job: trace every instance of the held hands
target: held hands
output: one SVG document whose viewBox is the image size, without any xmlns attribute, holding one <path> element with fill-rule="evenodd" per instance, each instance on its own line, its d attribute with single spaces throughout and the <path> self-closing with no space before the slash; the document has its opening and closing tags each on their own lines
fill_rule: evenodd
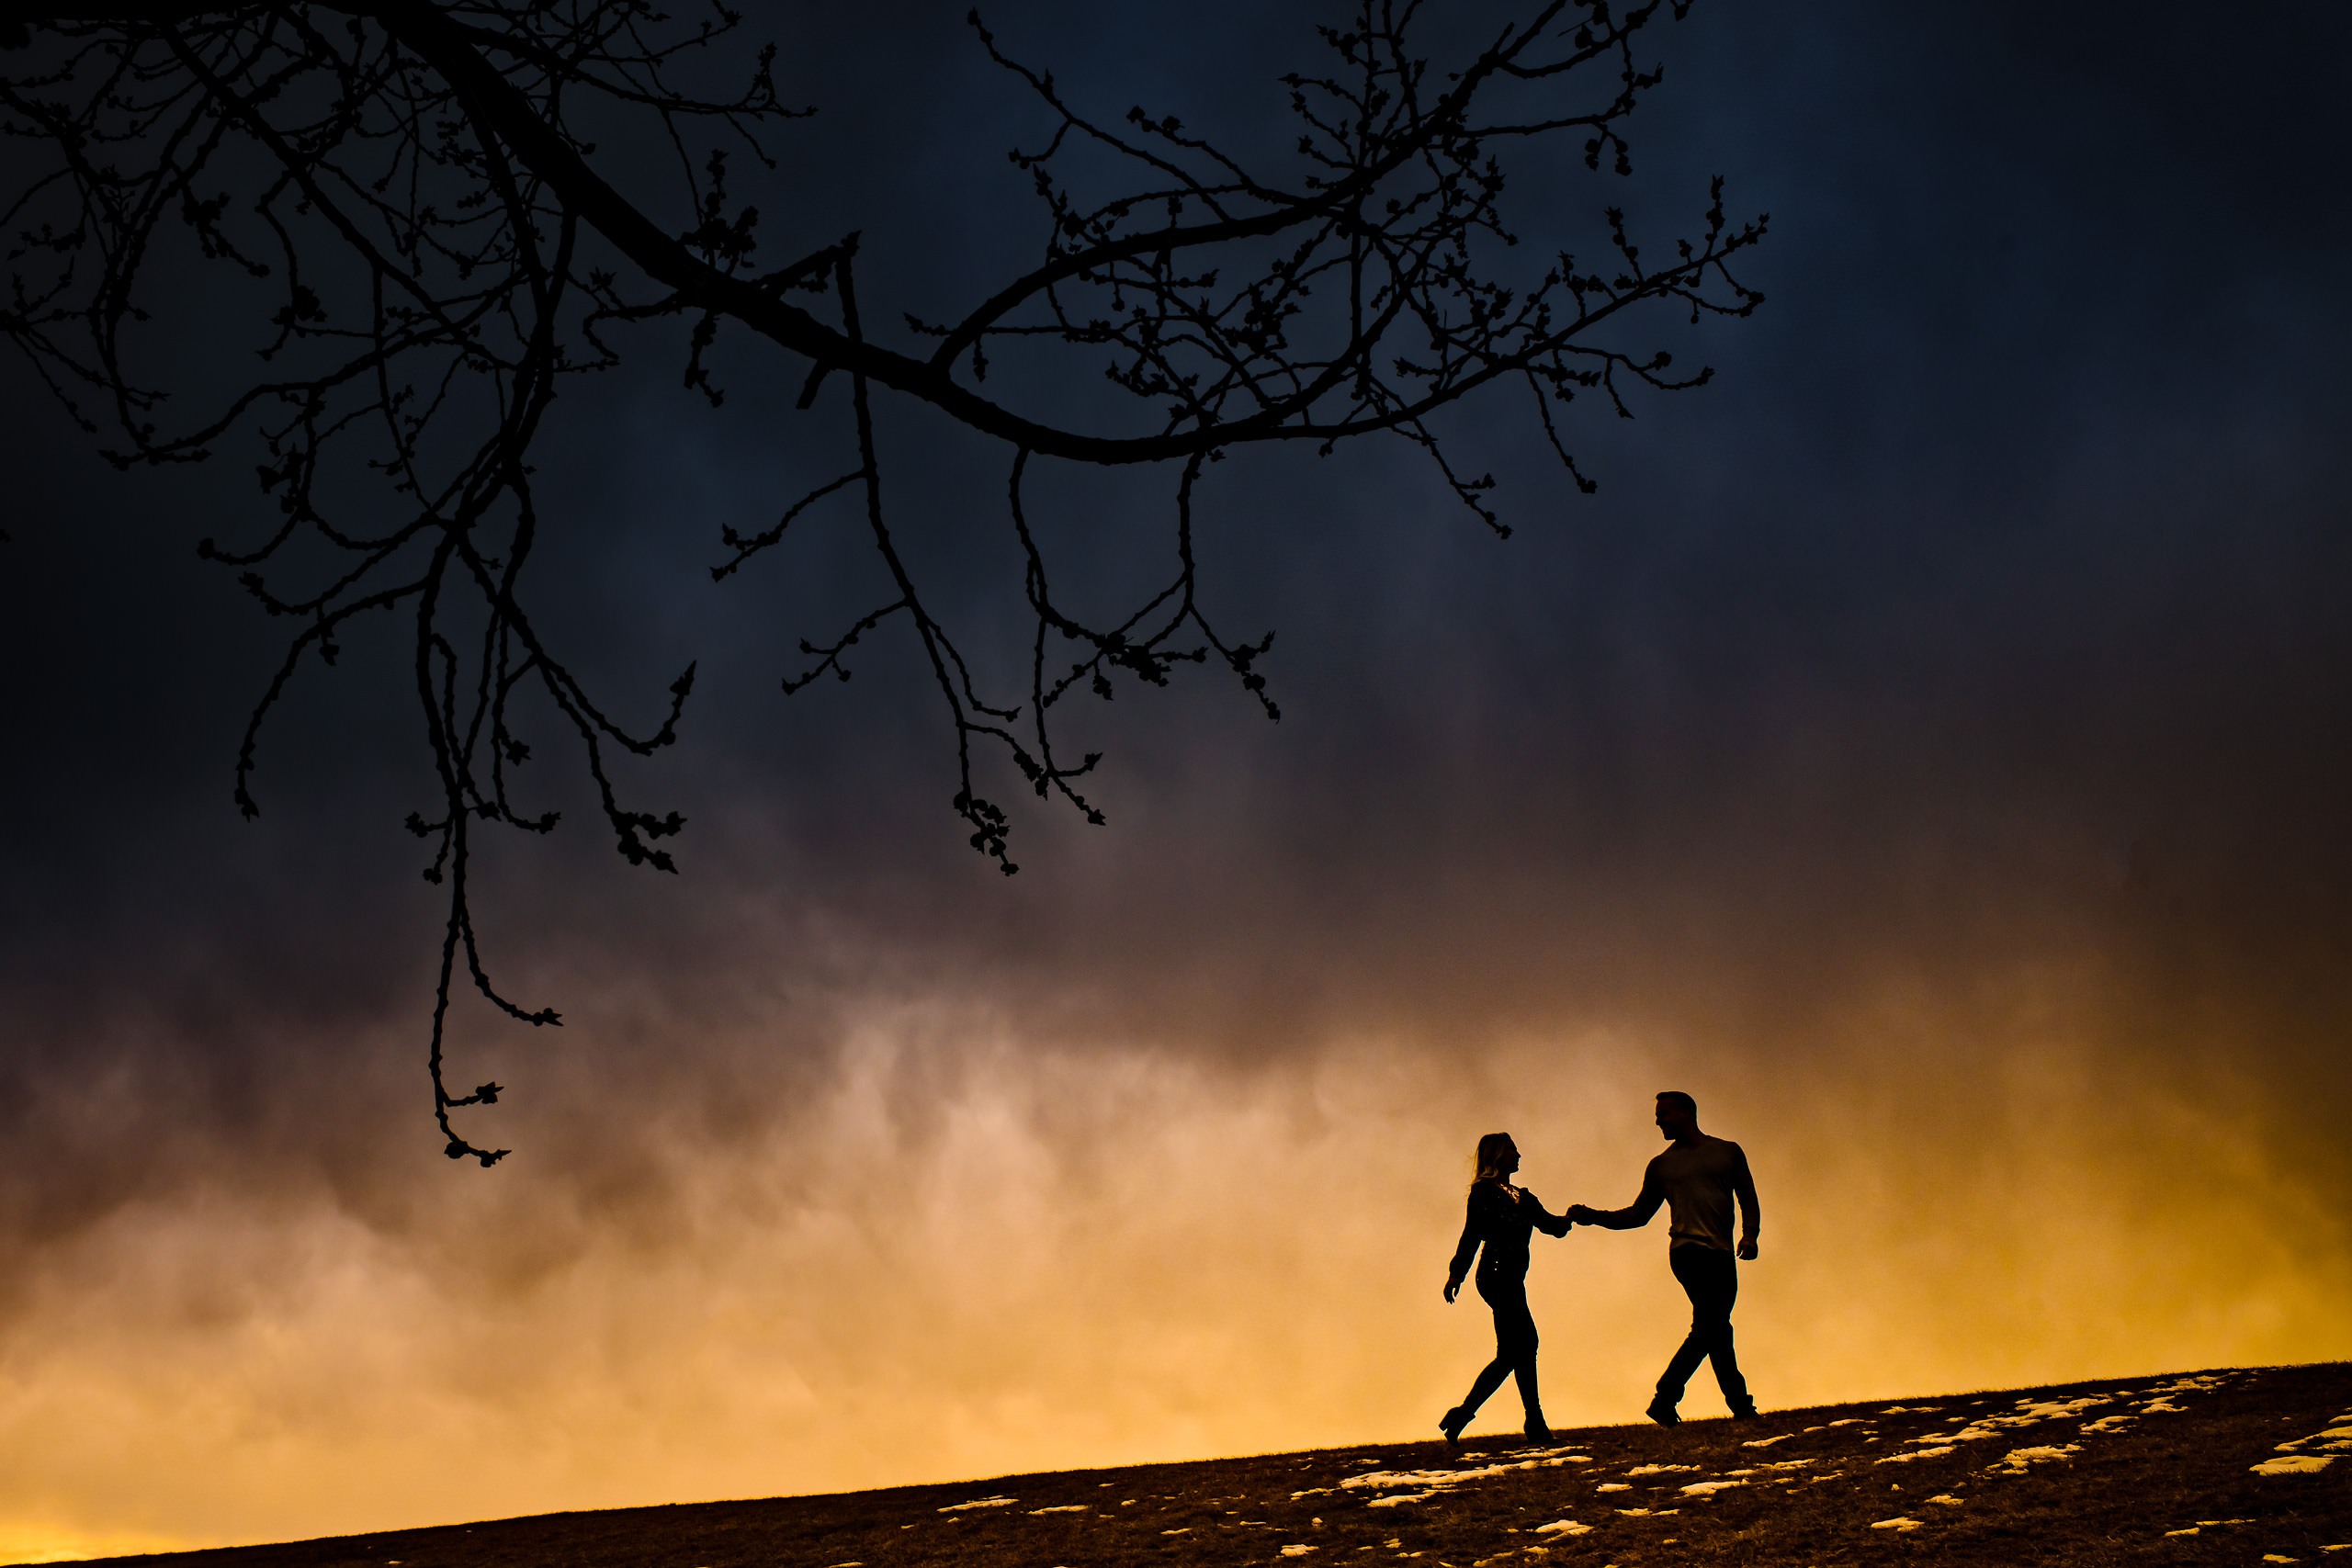
<svg viewBox="0 0 2352 1568">
<path fill-rule="evenodd" d="M 1570 1205 L 1565 1216 L 1572 1226 L 1578 1224 L 1590 1224 L 1596 1223 L 1596 1211 L 1581 1203 Z"/>
</svg>

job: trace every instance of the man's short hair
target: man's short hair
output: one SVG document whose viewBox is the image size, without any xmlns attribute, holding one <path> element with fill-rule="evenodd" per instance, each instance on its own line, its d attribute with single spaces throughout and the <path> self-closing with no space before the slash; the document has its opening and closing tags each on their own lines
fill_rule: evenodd
<svg viewBox="0 0 2352 1568">
<path fill-rule="evenodd" d="M 1696 1102 L 1690 1095 L 1680 1091 L 1658 1091 L 1656 1098 L 1659 1102 L 1676 1104 L 1686 1115 L 1696 1117 Z"/>
</svg>

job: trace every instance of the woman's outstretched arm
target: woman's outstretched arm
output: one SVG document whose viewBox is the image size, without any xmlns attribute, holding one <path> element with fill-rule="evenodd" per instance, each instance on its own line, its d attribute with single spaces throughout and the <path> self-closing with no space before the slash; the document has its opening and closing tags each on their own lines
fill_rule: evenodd
<svg viewBox="0 0 2352 1568">
<path fill-rule="evenodd" d="M 1566 1236 L 1574 1223 L 1566 1213 L 1556 1215 L 1550 1213 L 1532 1192 L 1523 1192 L 1521 1201 L 1531 1209 L 1535 1228 L 1555 1237 Z"/>
</svg>

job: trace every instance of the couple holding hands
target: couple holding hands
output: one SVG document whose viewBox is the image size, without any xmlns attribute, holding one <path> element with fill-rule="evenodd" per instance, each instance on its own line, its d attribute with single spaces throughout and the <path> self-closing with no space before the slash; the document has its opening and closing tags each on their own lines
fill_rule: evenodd
<svg viewBox="0 0 2352 1568">
<path fill-rule="evenodd" d="M 1481 1137 L 1464 1231 L 1451 1265 L 1443 1295 L 1451 1303 L 1477 1256 L 1476 1287 L 1494 1312 L 1497 1356 L 1477 1376 L 1466 1398 L 1440 1420 L 1446 1439 L 1453 1444 L 1505 1378 L 1515 1374 L 1525 1412 L 1527 1436 L 1544 1440 L 1551 1436 L 1542 1411 L 1536 1371 L 1538 1337 L 1524 1292 L 1531 1235 L 1535 1228 L 1559 1237 L 1578 1223 L 1621 1231 L 1646 1225 L 1662 1203 L 1669 1207 L 1669 1263 L 1692 1304 L 1692 1328 L 1660 1378 L 1645 1415 L 1665 1427 L 1679 1423 L 1676 1408 L 1689 1377 L 1709 1359 L 1734 1419 L 1753 1419 L 1757 1411 L 1736 1364 L 1730 1315 L 1737 1289 L 1736 1259 L 1755 1260 L 1760 1220 L 1757 1193 L 1746 1156 L 1737 1144 L 1702 1134 L 1693 1098 L 1678 1090 L 1657 1095 L 1656 1123 L 1671 1146 L 1649 1162 L 1640 1193 L 1629 1207 L 1608 1212 L 1573 1204 L 1561 1215 L 1550 1214 L 1534 1196 L 1509 1180 L 1520 1167 L 1520 1153 L 1508 1133 Z M 1732 1207 L 1736 1197 L 1743 1224 L 1736 1250 L 1732 1237 Z"/>
</svg>

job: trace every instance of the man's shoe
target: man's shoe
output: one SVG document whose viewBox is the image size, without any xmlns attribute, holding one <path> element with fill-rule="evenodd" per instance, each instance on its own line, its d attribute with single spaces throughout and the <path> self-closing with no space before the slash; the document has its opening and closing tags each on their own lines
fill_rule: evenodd
<svg viewBox="0 0 2352 1568">
<path fill-rule="evenodd" d="M 1525 1428 L 1525 1437 L 1532 1441 L 1549 1444 L 1555 1440 L 1554 1434 L 1547 1425 L 1539 1420 L 1529 1423 Z"/>
<path fill-rule="evenodd" d="M 1681 1418 L 1677 1411 L 1675 1404 L 1660 1395 L 1653 1399 L 1645 1413 L 1653 1421 L 1663 1427 L 1670 1427 L 1680 1424 Z"/>
<path fill-rule="evenodd" d="M 1439 1423 L 1440 1428 L 1450 1447 L 1459 1447 L 1460 1434 L 1472 1418 L 1471 1415 L 1458 1406 L 1448 1411 Z"/>
<path fill-rule="evenodd" d="M 1760 1419 L 1759 1412 L 1752 1403 L 1734 1409 L 1730 1413 L 1731 1418 L 1736 1421 L 1753 1421 Z"/>
</svg>

